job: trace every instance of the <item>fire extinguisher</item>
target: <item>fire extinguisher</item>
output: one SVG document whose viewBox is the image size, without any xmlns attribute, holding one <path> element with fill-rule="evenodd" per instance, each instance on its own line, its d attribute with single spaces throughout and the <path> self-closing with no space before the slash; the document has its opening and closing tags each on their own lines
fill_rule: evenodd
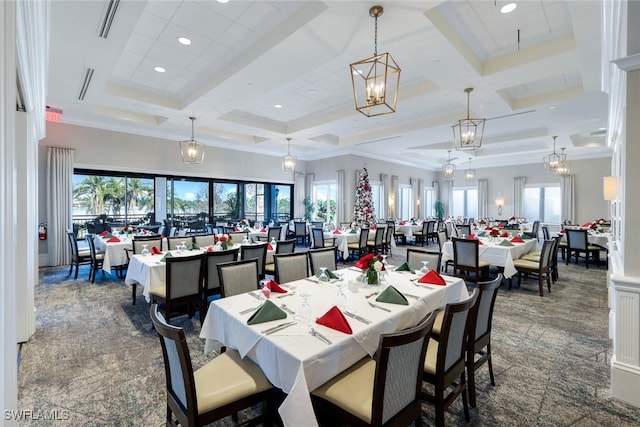
<svg viewBox="0 0 640 427">
<path fill-rule="evenodd" d="M 39 225 L 39 240 L 46 240 L 47 238 L 47 228 L 46 224 L 43 223 Z"/>
</svg>

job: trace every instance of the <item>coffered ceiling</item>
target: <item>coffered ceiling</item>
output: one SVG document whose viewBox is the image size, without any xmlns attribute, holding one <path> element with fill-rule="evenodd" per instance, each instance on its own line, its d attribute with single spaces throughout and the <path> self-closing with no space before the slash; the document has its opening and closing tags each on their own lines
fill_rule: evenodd
<svg viewBox="0 0 640 427">
<path fill-rule="evenodd" d="M 348 64 L 374 55 L 374 21 L 368 11 L 376 2 L 346 1 L 216 1 L 58 0 L 51 2 L 50 60 L 48 106 L 62 111 L 62 122 L 176 140 L 189 139 L 191 131 L 190 115 L 196 117 L 195 136 L 211 150 L 221 147 L 278 155 L 287 153 L 286 137 L 291 137 L 291 152 L 304 161 L 353 153 L 437 171 L 453 147 L 451 124 L 466 116 L 467 100 L 464 88 L 473 87 L 470 97 L 471 116 L 487 118 L 483 147 L 473 152 L 451 152 L 457 163 L 466 166 L 470 156 L 474 168 L 541 162 L 553 149 L 553 135 L 558 135 L 557 148 L 565 147 L 569 160 L 611 156 L 606 144 L 607 97 L 600 89 L 600 1 L 518 0 L 516 10 L 506 15 L 499 11 L 507 2 L 494 0 L 454 1 L 380 1 L 385 13 L 378 19 L 378 53 L 390 52 L 402 70 L 397 113 L 368 118 L 355 110 Z M 180 44 L 178 37 L 190 38 L 191 45 Z"/>
</svg>

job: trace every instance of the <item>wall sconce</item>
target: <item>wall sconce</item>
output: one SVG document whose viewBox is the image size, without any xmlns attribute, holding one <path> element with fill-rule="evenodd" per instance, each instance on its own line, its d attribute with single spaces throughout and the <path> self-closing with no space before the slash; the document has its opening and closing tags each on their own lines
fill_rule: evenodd
<svg viewBox="0 0 640 427">
<path fill-rule="evenodd" d="M 617 176 L 604 176 L 603 179 L 603 192 L 604 200 L 610 201 L 616 199 L 617 193 Z"/>
<path fill-rule="evenodd" d="M 498 215 L 501 216 L 502 214 L 502 212 L 505 202 L 504 198 L 500 195 L 499 194 L 495 201 L 498 211 Z"/>
</svg>

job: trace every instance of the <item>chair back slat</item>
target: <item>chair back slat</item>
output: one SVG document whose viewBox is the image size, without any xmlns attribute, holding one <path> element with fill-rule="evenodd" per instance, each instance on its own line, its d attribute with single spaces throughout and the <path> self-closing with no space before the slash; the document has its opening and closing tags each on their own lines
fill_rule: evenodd
<svg viewBox="0 0 640 427">
<path fill-rule="evenodd" d="M 200 292 L 204 277 L 204 253 L 195 255 L 182 257 L 174 257 L 166 258 L 166 274 L 167 298 L 174 299 L 182 298 L 188 296 L 200 295 Z"/>
</svg>

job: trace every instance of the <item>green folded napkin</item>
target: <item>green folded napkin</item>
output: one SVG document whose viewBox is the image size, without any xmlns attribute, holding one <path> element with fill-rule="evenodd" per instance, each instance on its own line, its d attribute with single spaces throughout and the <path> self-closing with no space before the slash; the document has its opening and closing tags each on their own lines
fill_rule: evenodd
<svg viewBox="0 0 640 427">
<path fill-rule="evenodd" d="M 327 269 L 326 271 L 326 275 L 331 279 L 338 279 L 339 277 L 334 273 L 331 270 Z M 316 274 L 314 275 L 319 278 L 322 272 L 321 270 L 318 270 Z"/>
<path fill-rule="evenodd" d="M 523 233 L 521 237 L 524 240 L 531 240 L 533 237 L 530 235 L 526 233 Z"/>
<path fill-rule="evenodd" d="M 197 250 L 201 248 L 195 243 L 190 243 L 187 247 L 188 250 Z"/>
<path fill-rule="evenodd" d="M 283 319 L 287 317 L 286 313 L 272 302 L 270 300 L 266 300 L 258 310 L 247 320 L 247 324 L 252 325 L 270 321 L 274 320 Z"/>
<path fill-rule="evenodd" d="M 162 262 L 166 261 L 166 258 L 174 256 L 169 252 L 167 252 L 161 259 L 160 261 Z"/>
<path fill-rule="evenodd" d="M 487 235 L 486 231 L 483 231 L 476 236 L 480 237 L 487 237 Z"/>
<path fill-rule="evenodd" d="M 114 236 L 110 233 L 104 236 L 103 237 L 103 238 L 108 239 Z"/>
<path fill-rule="evenodd" d="M 404 262 L 404 263 L 395 269 L 395 271 L 407 271 L 413 273 L 411 274 L 415 274 L 415 270 L 412 267 L 408 262 Z"/>
<path fill-rule="evenodd" d="M 409 305 L 408 301 L 405 296 L 394 287 L 389 285 L 384 291 L 382 291 L 376 299 L 376 301 L 404 305 Z"/>
<path fill-rule="evenodd" d="M 499 245 L 502 246 L 506 246 L 510 247 L 515 245 L 509 241 L 505 239 L 506 240 L 502 240 Z"/>
<path fill-rule="evenodd" d="M 357 234 L 357 233 L 356 229 L 352 228 L 349 232 L 351 234 Z"/>
</svg>

